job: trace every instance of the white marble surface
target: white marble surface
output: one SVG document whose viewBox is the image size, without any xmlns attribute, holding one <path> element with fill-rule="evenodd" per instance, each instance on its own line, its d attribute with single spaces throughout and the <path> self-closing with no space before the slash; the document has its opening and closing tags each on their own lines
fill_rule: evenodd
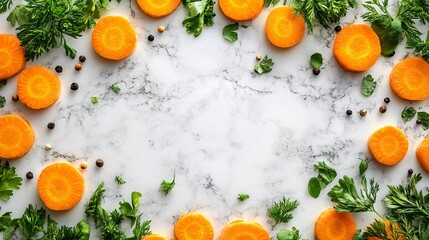
<svg viewBox="0 0 429 240">
<path fill-rule="evenodd" d="M 1 203 L 2 211 L 12 211 L 15 217 L 19 217 L 29 203 L 42 205 L 37 193 L 37 177 L 43 167 L 56 161 L 57 157 L 64 158 L 78 167 L 81 162 L 88 161 L 89 167 L 83 171 L 86 183 L 86 192 L 81 202 L 71 211 L 60 213 L 48 212 L 61 224 L 73 225 L 84 217 L 84 207 L 97 185 L 103 181 L 108 185 L 104 205 L 109 209 L 115 208 L 120 200 L 129 199 L 132 190 L 143 193 L 141 208 L 145 219 L 152 219 L 152 231 L 173 236 L 173 226 L 178 216 L 189 211 L 200 211 L 212 221 L 217 237 L 225 223 L 238 218 L 252 219 L 264 225 L 274 237 L 279 229 L 297 226 L 306 238 L 313 239 L 314 221 L 320 213 L 332 205 L 324 190 L 318 199 L 311 198 L 307 192 L 307 180 L 316 174 L 312 166 L 319 161 L 326 161 L 337 170 L 339 176 L 358 176 L 359 158 L 369 157 L 366 142 L 369 135 L 378 128 L 388 124 L 398 126 L 406 132 L 411 145 L 406 158 L 394 167 L 382 167 L 371 160 L 368 176 L 373 177 L 382 185 L 400 183 L 405 180 L 409 168 L 422 172 L 416 160 L 415 150 L 419 142 L 428 134 L 413 123 L 404 124 L 400 118 L 400 111 L 410 103 L 395 97 L 388 86 L 388 77 L 394 63 L 409 55 L 401 45 L 393 58 L 380 58 L 374 67 L 365 73 L 351 74 L 341 69 L 333 58 L 332 47 L 335 31 L 316 28 L 313 35 L 306 35 L 300 45 L 288 50 L 277 49 L 269 44 L 264 33 L 264 23 L 270 9 L 265 9 L 256 20 L 244 23 L 250 27 L 238 29 L 239 40 L 233 44 L 224 40 L 221 33 L 223 26 L 230 23 L 216 6 L 215 26 L 205 29 L 199 38 L 187 34 L 181 24 L 186 12 L 181 5 L 175 13 L 163 19 L 152 19 L 144 15 L 133 2 L 124 1 L 119 5 L 112 0 L 110 10 L 103 15 L 121 15 L 128 18 L 137 31 L 138 45 L 134 54 L 124 61 L 114 62 L 103 60 L 94 53 L 91 47 L 91 30 L 79 39 L 70 42 L 87 59 L 81 72 L 76 72 L 73 65 L 78 62 L 65 57 L 62 48 L 51 52 L 40 59 L 27 65 L 44 65 L 53 71 L 55 65 L 62 65 L 65 71 L 61 74 L 62 88 L 60 100 L 48 110 L 32 111 L 21 104 L 12 102 L 9 97 L 16 91 L 16 76 L 0 92 L 8 101 L 0 113 L 19 113 L 30 121 L 36 132 L 36 143 L 28 155 L 11 163 L 23 178 L 28 170 L 37 176 L 31 181 L 24 179 L 21 190 L 17 191 L 9 202 Z M 272 228 L 266 213 L 267 206 L 284 196 L 299 200 L 300 205 L 291 222 Z M 260 76 L 252 73 L 257 54 L 270 56 L 275 63 L 273 72 Z M 372 96 L 364 97 L 360 92 L 361 78 L 367 74 L 373 74 L 379 85 Z M 315 52 L 321 52 L 325 60 L 320 76 L 313 75 L 308 63 L 310 55 Z M 176 186 L 166 198 L 158 190 L 161 179 L 171 179 L 175 171 L 177 178 Z M 353 11 L 341 21 L 341 25 L 362 21 L 360 8 Z M 362 228 L 376 216 L 371 214 L 355 214 L 358 226 Z M 0 19 L 0 33 L 15 33 L 5 20 L 7 14 L 1 14 Z M 377 111 L 386 96 L 391 98 L 387 113 L 381 114 Z M 243 203 L 235 200 L 237 193 L 247 193 L 251 198 Z M 105 166 L 99 170 L 94 164 L 97 158 L 105 159 Z M 122 91 L 116 95 L 108 86 L 116 82 Z M 115 175 L 122 176 L 127 183 L 121 186 L 114 182 Z M 368 115 L 362 119 L 357 113 L 362 108 L 368 109 Z M 410 104 L 428 110 L 427 101 Z M 72 82 L 77 82 L 80 87 L 75 93 L 69 89 Z M 50 120 L 57 124 L 52 132 L 45 127 Z M 161 35 L 156 30 L 160 24 L 168 27 Z M 92 105 L 90 96 L 98 96 L 99 104 Z M 429 175 L 424 173 L 423 186 L 429 184 Z M 355 112 L 350 118 L 344 114 L 349 108 Z M 145 38 L 151 33 L 156 37 L 151 43 Z M 52 151 L 43 150 L 46 143 L 52 144 Z M 97 239 L 99 234 L 92 230 L 92 238 Z M 382 188 L 379 199 L 386 193 L 386 188 Z"/>
</svg>

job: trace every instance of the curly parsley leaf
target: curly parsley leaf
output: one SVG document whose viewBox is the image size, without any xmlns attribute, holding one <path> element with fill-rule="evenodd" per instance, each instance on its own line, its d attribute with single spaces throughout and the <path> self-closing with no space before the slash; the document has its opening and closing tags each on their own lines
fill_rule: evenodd
<svg viewBox="0 0 429 240">
<path fill-rule="evenodd" d="M 414 118 L 417 113 L 417 111 L 412 107 L 405 107 L 401 114 L 401 117 L 404 122 L 405 123 L 410 121 Z"/>
<path fill-rule="evenodd" d="M 244 201 L 250 198 L 251 197 L 247 194 L 239 194 L 238 193 L 237 200 L 242 201 Z"/>
<path fill-rule="evenodd" d="M 297 200 L 291 201 L 288 197 L 288 200 L 284 196 L 281 201 L 277 202 L 274 202 L 272 206 L 267 210 L 268 212 L 268 216 L 274 220 L 276 224 L 281 223 L 281 222 L 286 223 L 290 221 L 293 217 L 291 213 L 294 210 L 299 206 L 299 204 Z"/>
<path fill-rule="evenodd" d="M 44 232 L 44 227 L 46 219 L 46 211 L 42 208 L 37 209 L 37 206 L 34 207 L 34 206 L 30 204 L 26 209 L 24 212 L 23 216 L 18 220 L 18 224 L 19 228 L 24 236 L 27 238 L 25 239 L 30 239 L 40 233 Z"/>
<path fill-rule="evenodd" d="M 272 66 L 274 65 L 274 61 L 273 63 L 272 59 L 268 58 L 268 56 L 265 56 L 261 61 L 260 63 L 256 64 L 254 68 L 254 72 L 260 75 L 266 73 L 271 72 L 272 70 Z"/>
<path fill-rule="evenodd" d="M 188 15 L 182 23 L 183 26 L 185 27 L 188 34 L 193 34 L 195 38 L 200 35 L 202 31 L 204 26 L 210 27 L 214 25 L 214 20 L 213 20 L 216 15 L 213 9 L 215 2 L 212 0 L 182 0 L 183 4 L 188 11 Z"/>
<path fill-rule="evenodd" d="M 18 226 L 18 220 L 16 219 L 12 219 L 11 217 L 11 213 L 9 212 L 7 212 L 0 216 L 0 232 L 3 232 L 3 239 L 9 239 L 12 234 Z"/>
<path fill-rule="evenodd" d="M 374 78 L 370 75 L 368 75 L 364 77 L 361 84 L 361 93 L 365 96 L 371 96 L 373 93 L 377 85 L 377 83 Z"/>
<path fill-rule="evenodd" d="M 225 39 L 231 42 L 235 42 L 238 38 L 238 34 L 234 31 L 237 31 L 239 29 L 239 25 L 238 23 L 234 23 L 232 24 L 226 25 L 223 29 L 222 33 L 224 38 Z"/>
<path fill-rule="evenodd" d="M 423 130 L 425 130 L 429 129 L 429 113 L 425 112 L 418 112 L 417 115 L 418 116 L 418 120 L 420 120 L 420 124 Z"/>
<path fill-rule="evenodd" d="M 6 161 L 2 166 L 0 162 L 0 199 L 4 201 L 6 201 L 10 199 L 10 198 L 13 194 L 13 190 L 19 190 L 21 185 L 22 185 L 22 178 L 17 175 L 15 171 L 15 168 L 9 166 L 9 165 Z"/>
<path fill-rule="evenodd" d="M 0 13 L 4 13 L 5 12 L 9 9 L 10 9 L 10 7 L 12 4 L 12 0 L 1 0 L 0 3 Z"/>
<path fill-rule="evenodd" d="M 165 196 L 167 196 L 172 189 L 173 189 L 175 185 L 175 182 L 176 176 L 174 172 L 173 180 L 171 182 L 165 181 L 167 180 L 162 180 L 162 182 L 161 182 L 159 191 L 164 193 Z"/>
</svg>

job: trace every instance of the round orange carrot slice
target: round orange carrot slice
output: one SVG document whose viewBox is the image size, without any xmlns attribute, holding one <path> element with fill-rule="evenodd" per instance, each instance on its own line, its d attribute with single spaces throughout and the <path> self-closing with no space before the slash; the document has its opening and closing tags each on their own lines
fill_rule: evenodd
<svg viewBox="0 0 429 240">
<path fill-rule="evenodd" d="M 250 240 L 269 240 L 270 237 L 267 231 L 259 224 L 255 222 L 246 220 L 240 220 L 238 221 L 234 221 L 226 225 L 223 229 L 220 235 L 219 240 L 239 240 L 243 239 Z"/>
<path fill-rule="evenodd" d="M 346 70 L 353 72 L 361 72 L 367 70 L 376 63 L 381 53 L 381 48 L 379 39 L 375 32 L 369 26 L 362 24 L 352 24 L 340 30 L 334 42 L 334 56 L 340 66 Z"/>
<path fill-rule="evenodd" d="M 266 21 L 265 28 L 266 34 L 270 42 L 275 46 L 282 48 L 289 48 L 294 46 L 298 44 L 302 39 L 304 35 L 305 28 L 304 21 L 303 17 L 294 13 L 294 9 L 286 6 L 281 6 L 283 7 L 278 7 L 272 10 L 268 16 Z"/>
<path fill-rule="evenodd" d="M 134 52 L 136 45 L 136 35 L 135 31 L 127 19 L 119 16 L 108 16 L 99 20 L 99 21 L 94 28 L 92 35 L 92 44 L 95 51 L 99 55 L 104 58 L 112 60 L 120 60 L 124 59 L 128 57 Z"/>
<path fill-rule="evenodd" d="M 246 21 L 251 20 L 257 17 L 261 12 L 263 8 L 264 0 L 219 0 L 219 6 L 223 14 L 230 19 L 234 21 Z"/>
<path fill-rule="evenodd" d="M 58 99 L 60 95 L 60 81 L 55 74 L 54 74 L 47 69 L 41 66 L 32 66 L 22 71 L 18 78 L 17 89 L 19 100 L 24 104 L 30 108 L 35 109 L 42 109 L 47 108 L 55 103 Z"/>
<path fill-rule="evenodd" d="M 391 228 L 390 226 L 390 222 L 388 221 L 384 221 L 384 223 L 388 239 L 395 239 L 392 236 Z M 377 237 L 369 236 L 368 236 L 367 240 L 384 240 L 382 239 Z M 397 224 L 395 224 L 395 230 L 393 231 L 399 231 L 399 228 Z M 406 238 L 401 236 L 396 240 L 406 240 Z"/>
<path fill-rule="evenodd" d="M 181 216 L 175 225 L 174 230 L 175 236 L 177 240 L 212 240 L 214 237 L 214 231 L 212 226 L 209 220 L 199 213 L 193 212 Z"/>
<path fill-rule="evenodd" d="M 423 169 L 427 172 L 429 173 L 429 137 L 427 138 L 425 138 L 419 145 L 416 151 L 416 153 L 418 161 Z"/>
<path fill-rule="evenodd" d="M 160 234 L 151 234 L 149 235 L 148 235 L 142 238 L 141 240 L 171 240 L 171 239 Z"/>
<path fill-rule="evenodd" d="M 20 46 L 20 40 L 16 36 L 9 34 L 0 34 L 0 80 L 9 78 L 13 76 L 22 70 L 25 66 L 26 61 L 25 58 L 25 52 L 24 48 Z"/>
<path fill-rule="evenodd" d="M 167 16 L 173 12 L 177 9 L 181 2 L 180 0 L 137 0 L 137 3 L 141 10 L 146 14 L 152 17 L 158 18 Z"/>
<path fill-rule="evenodd" d="M 369 150 L 375 160 L 381 164 L 389 166 L 393 165 L 401 161 L 405 156 L 408 150 L 408 141 L 403 131 L 395 127 L 391 126 L 386 126 L 375 131 L 369 138 L 368 143 Z"/>
<path fill-rule="evenodd" d="M 19 115 L 12 114 L 8 114 L 0 117 L 0 158 L 10 160 L 19 158 L 23 156 L 30 151 L 33 145 L 35 136 L 33 129 L 30 124 Z"/>
<path fill-rule="evenodd" d="M 353 239 L 356 229 L 356 224 L 353 217 L 350 213 L 340 213 L 336 212 L 334 208 L 329 208 L 320 215 L 315 225 L 315 234 L 317 240 L 340 240 Z"/>
<path fill-rule="evenodd" d="M 392 90 L 397 96 L 407 100 L 415 101 L 418 100 L 423 100 L 429 97 L 429 64 L 423 60 L 417 57 L 412 57 L 404 60 L 395 65 L 391 73 L 390 78 L 390 85 Z"/>
<path fill-rule="evenodd" d="M 62 211 L 71 209 L 80 201 L 84 193 L 84 179 L 80 171 L 79 171 L 69 163 L 65 162 L 59 162 L 50 165 L 43 169 L 38 180 L 38 192 L 41 199 L 48 209 L 58 211 Z"/>
</svg>

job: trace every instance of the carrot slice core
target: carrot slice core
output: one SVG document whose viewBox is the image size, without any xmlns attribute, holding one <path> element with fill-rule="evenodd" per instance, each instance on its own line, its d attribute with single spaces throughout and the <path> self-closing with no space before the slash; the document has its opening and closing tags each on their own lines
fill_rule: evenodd
<svg viewBox="0 0 429 240">
<path fill-rule="evenodd" d="M 178 240 L 212 240 L 214 237 L 214 231 L 212 226 L 208 219 L 199 213 L 193 212 L 181 216 L 175 225 L 174 230 L 175 235 Z"/>
<path fill-rule="evenodd" d="M 294 46 L 298 44 L 302 39 L 304 35 L 305 30 L 305 26 L 303 17 L 294 13 L 294 9 L 290 7 L 285 6 L 281 7 L 278 7 L 272 10 L 268 16 L 266 21 L 265 28 L 266 33 L 267 37 L 271 43 L 275 46 L 282 48 L 289 48 Z"/>
<path fill-rule="evenodd" d="M 417 158 L 419 163 L 424 170 L 429 173 L 429 137 L 427 138 L 425 138 L 419 145 L 416 151 Z"/>
<path fill-rule="evenodd" d="M 353 239 L 356 229 L 356 224 L 353 217 L 350 213 L 340 213 L 336 212 L 332 207 L 321 214 L 318 219 L 315 226 L 315 234 L 317 240 L 345 240 L 349 239 L 349 240 Z"/>
<path fill-rule="evenodd" d="M 228 18 L 235 21 L 246 21 L 251 20 L 257 17 L 261 12 L 263 8 L 264 0 L 219 0 L 219 6 L 223 14 Z"/>
<path fill-rule="evenodd" d="M 6 159 L 10 160 L 19 158 L 23 156 L 30 151 L 34 143 L 35 134 L 30 124 L 24 119 L 20 115 L 10 114 L 9 115 L 0 116 L 0 158 Z"/>
<path fill-rule="evenodd" d="M 395 127 L 391 126 L 386 126 L 376 131 L 369 137 L 368 142 L 368 146 L 371 153 L 377 162 L 381 164 L 389 166 L 396 164 L 402 160 L 405 156 L 408 150 L 408 141 L 404 133 L 399 129 Z"/>
<path fill-rule="evenodd" d="M 152 17 L 158 18 L 163 17 L 169 15 L 177 9 L 180 4 L 181 0 L 137 0 L 137 3 L 140 9 L 146 14 Z"/>
<path fill-rule="evenodd" d="M 69 163 L 65 162 L 58 162 L 50 165 L 43 169 L 38 180 L 38 192 L 41 199 L 48 209 L 58 211 L 62 211 L 72 209 L 81 199 L 84 192 L 84 179 L 81 173 Z"/>
<path fill-rule="evenodd" d="M 234 221 L 226 225 L 223 229 L 220 235 L 219 240 L 239 240 L 243 239 L 250 240 L 269 240 L 270 238 L 268 232 L 259 224 L 255 222 L 246 220 L 237 220 L 239 221 Z"/>
<path fill-rule="evenodd" d="M 25 66 L 26 61 L 25 58 L 25 52 L 24 48 L 20 46 L 20 40 L 16 36 L 9 34 L 0 34 L 0 80 L 9 78 L 13 76 L 22 70 Z"/>
</svg>

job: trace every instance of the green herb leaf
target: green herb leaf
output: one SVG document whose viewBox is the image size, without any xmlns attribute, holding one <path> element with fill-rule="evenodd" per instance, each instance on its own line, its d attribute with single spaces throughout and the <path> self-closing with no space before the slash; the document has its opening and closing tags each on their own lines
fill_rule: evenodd
<svg viewBox="0 0 429 240">
<path fill-rule="evenodd" d="M 134 239 L 138 240 L 143 238 L 145 236 L 151 234 L 150 227 L 150 225 L 151 221 L 145 221 L 141 222 L 141 215 L 139 215 L 136 220 L 134 227 L 132 231 L 134 236 Z"/>
<path fill-rule="evenodd" d="M 97 228 L 103 225 L 106 221 L 106 215 L 108 214 L 101 206 L 101 201 L 103 197 L 104 192 L 106 191 L 104 188 L 104 183 L 101 183 L 91 197 L 89 202 L 86 207 L 85 212 L 86 216 L 92 218 L 94 221 Z"/>
<path fill-rule="evenodd" d="M 19 190 L 21 185 L 22 185 L 22 178 L 21 178 L 16 174 L 15 169 L 16 168 L 10 167 L 9 168 L 9 164 L 6 162 L 2 166 L 0 162 L 0 199 L 4 201 L 6 201 L 10 199 L 10 198 L 13 194 L 13 190 Z"/>
<path fill-rule="evenodd" d="M 117 184 L 122 185 L 126 183 L 122 178 L 123 177 L 117 176 L 115 176 L 115 182 L 116 180 Z"/>
<path fill-rule="evenodd" d="M 321 186 L 318 178 L 317 177 L 313 177 L 309 180 L 308 185 L 308 191 L 310 195 L 314 198 L 317 198 L 320 194 L 321 190 Z"/>
<path fill-rule="evenodd" d="M 320 187 L 323 189 L 324 188 L 335 179 L 337 175 L 336 170 L 330 167 L 324 162 L 320 162 L 314 165 L 315 169 L 318 171 L 318 177 L 317 177 L 320 183 Z"/>
<path fill-rule="evenodd" d="M 421 124 L 420 124 L 423 130 L 425 130 L 429 129 L 429 113 L 425 112 L 419 112 L 417 113 L 418 117 L 418 120 L 422 121 L 421 122 Z"/>
<path fill-rule="evenodd" d="M 11 217 L 11 213 L 9 212 L 7 212 L 1 216 L 0 217 L 0 232 L 3 232 L 3 239 L 10 239 L 10 238 L 12 234 L 18 226 L 18 220 L 16 219 L 12 219 Z"/>
<path fill-rule="evenodd" d="M 315 53 L 311 55 L 310 61 L 310 65 L 314 68 L 320 68 L 322 66 L 323 62 L 323 58 L 321 54 L 319 53 Z"/>
<path fill-rule="evenodd" d="M 1 80 L 0 83 L 0 89 L 1 89 L 7 85 L 7 80 Z"/>
<path fill-rule="evenodd" d="M 411 121 L 415 116 L 417 112 L 413 107 L 405 107 L 401 114 L 401 117 L 402 119 L 405 123 Z"/>
<path fill-rule="evenodd" d="M 361 86 L 361 93 L 366 96 L 368 96 L 372 95 L 377 85 L 377 83 L 371 75 L 368 75 L 363 78 Z"/>
<path fill-rule="evenodd" d="M 291 230 L 285 229 L 280 230 L 277 234 L 277 240 L 300 240 L 302 239 L 302 235 L 301 237 L 299 230 L 294 227 Z"/>
<path fill-rule="evenodd" d="M 136 215 L 138 211 L 139 203 L 140 199 L 142 196 L 142 194 L 138 192 L 132 192 L 132 194 L 131 196 L 132 200 L 131 205 L 129 202 L 125 202 L 125 201 L 120 202 L 120 208 L 119 208 L 122 215 L 126 217 L 132 221 L 132 225 L 134 225 L 135 222 L 137 217 Z"/>
<path fill-rule="evenodd" d="M 120 94 L 118 93 L 122 90 L 116 85 L 118 84 L 112 84 L 110 88 L 117 94 Z"/>
<path fill-rule="evenodd" d="M 281 223 L 281 222 L 286 223 L 290 221 L 293 217 L 291 213 L 293 210 L 297 208 L 299 204 L 297 200 L 291 201 L 288 197 L 288 200 L 284 196 L 281 201 L 277 202 L 274 202 L 272 206 L 267 210 L 268 212 L 268 216 L 274 220 L 276 224 Z"/>
<path fill-rule="evenodd" d="M 33 207 L 34 206 L 30 204 L 26 209 L 24 212 L 23 216 L 18 220 L 18 224 L 19 228 L 24 236 L 28 239 L 32 239 L 35 235 L 39 233 L 44 232 L 44 228 L 46 217 L 46 212 L 43 208 L 37 209 L 37 206 Z"/>
<path fill-rule="evenodd" d="M 172 181 L 170 182 L 169 182 L 165 180 L 164 180 L 161 182 L 159 191 L 163 192 L 166 197 L 173 188 L 174 188 L 175 184 L 175 174 L 174 172 L 174 176 Z"/>
<path fill-rule="evenodd" d="M 244 201 L 248 199 L 249 199 L 250 196 L 247 194 L 238 194 L 237 199 L 240 201 Z"/>
<path fill-rule="evenodd" d="M 359 170 L 360 176 L 363 176 L 366 171 L 368 168 L 368 160 L 364 160 L 362 159 L 359 166 Z"/>
<path fill-rule="evenodd" d="M 264 7 L 269 7 L 271 5 L 275 6 L 281 1 L 279 0 L 264 0 Z M 284 0 L 283 3 L 283 5 L 286 5 L 286 0 Z"/>
<path fill-rule="evenodd" d="M 91 101 L 93 104 L 97 104 L 99 101 L 98 102 L 98 97 L 93 96 L 92 98 L 91 96 Z"/>
<path fill-rule="evenodd" d="M 357 229 L 354 235 L 353 240 L 366 240 L 365 234 L 363 233 L 361 229 Z"/>
<path fill-rule="evenodd" d="M 0 95 L 0 108 L 3 108 L 5 106 L 6 102 L 6 98 L 5 97 Z"/>
<path fill-rule="evenodd" d="M 0 1 L 0 13 L 3 13 L 7 11 L 10 7 L 12 3 L 12 0 L 4 0 Z"/>
<path fill-rule="evenodd" d="M 182 24 L 186 29 L 186 33 L 195 35 L 193 37 L 198 37 L 202 31 L 204 26 L 209 27 L 214 25 L 214 20 L 213 20 L 216 15 L 213 9 L 215 2 L 212 0 L 182 0 L 183 5 L 187 9 L 188 13 L 187 17 L 185 19 Z"/>
<path fill-rule="evenodd" d="M 222 33 L 224 38 L 229 41 L 231 42 L 235 42 L 238 38 L 238 34 L 234 31 L 237 31 L 239 27 L 239 25 L 238 23 L 234 23 L 232 24 L 226 25 L 223 29 Z"/>
<path fill-rule="evenodd" d="M 274 64 L 272 60 L 273 59 L 268 58 L 268 56 L 265 56 L 261 61 L 260 63 L 256 64 L 254 68 L 254 72 L 260 75 L 266 73 L 271 72 L 272 68 L 272 67 Z"/>
<path fill-rule="evenodd" d="M 21 25 L 28 21 L 29 15 L 29 9 L 24 6 L 26 5 L 20 4 L 19 4 L 11 11 L 6 20 L 11 23 L 12 26 L 15 26 L 17 22 L 19 26 L 20 25 Z"/>
</svg>

